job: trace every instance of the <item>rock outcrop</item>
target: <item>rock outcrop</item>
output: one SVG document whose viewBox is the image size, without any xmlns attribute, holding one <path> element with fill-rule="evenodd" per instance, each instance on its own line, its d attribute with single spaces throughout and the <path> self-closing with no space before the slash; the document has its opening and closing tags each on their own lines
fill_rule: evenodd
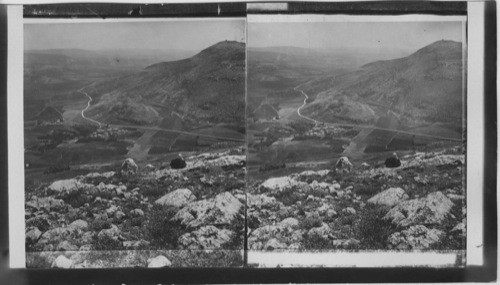
<svg viewBox="0 0 500 285">
<path fill-rule="evenodd" d="M 184 225 L 190 228 L 195 228 L 208 225 L 229 225 L 233 220 L 243 206 L 241 202 L 231 194 L 227 192 L 224 192 L 210 199 L 195 201 L 188 204 L 179 211 L 177 213 L 172 219 L 180 221 Z"/>
<path fill-rule="evenodd" d="M 185 188 L 181 188 L 183 189 L 178 189 L 163 196 L 154 202 L 157 204 L 166 206 L 170 206 L 180 208 L 195 200 L 196 200 L 196 198 L 193 193 L 189 189 Z"/>
<path fill-rule="evenodd" d="M 122 163 L 120 171 L 122 175 L 132 175 L 137 173 L 138 169 L 138 167 L 134 160 L 132 158 L 128 158 Z"/>
<path fill-rule="evenodd" d="M 384 218 L 390 220 L 395 224 L 402 227 L 406 227 L 414 225 L 429 225 L 441 223 L 449 213 L 454 203 L 441 192 L 433 192 L 423 198 L 408 200 L 400 203 L 390 210 Z"/>
<path fill-rule="evenodd" d="M 338 173 L 347 173 L 351 171 L 353 167 L 352 163 L 350 162 L 348 158 L 344 156 L 345 157 L 340 157 L 338 161 L 336 162 L 335 167 L 335 171 Z"/>
<path fill-rule="evenodd" d="M 395 233 L 388 237 L 388 242 L 389 248 L 392 248 L 402 250 L 420 250 L 429 249 L 433 245 L 439 242 L 444 234 L 445 233 L 441 231 L 436 229 L 430 229 L 422 225 L 415 225 L 417 226 L 412 226 L 407 229 L 400 232 Z"/>
<path fill-rule="evenodd" d="M 150 268 L 155 268 L 168 267 L 172 265 L 171 261 L 169 259 L 162 255 L 160 255 L 153 258 L 148 259 L 147 262 L 147 267 Z"/>
<path fill-rule="evenodd" d="M 187 233 L 181 236 L 178 241 L 180 248 L 185 249 L 198 250 L 217 249 L 221 249 L 224 245 L 230 241 L 233 234 L 233 232 L 227 229 L 219 229 L 214 226 L 210 225 L 208 226 L 204 226 L 195 231 Z"/>
<path fill-rule="evenodd" d="M 409 197 L 402 188 L 390 188 L 386 190 L 381 192 L 366 201 L 369 203 L 377 205 L 382 205 L 391 207 L 401 202 L 402 201 L 407 200 Z"/>
</svg>

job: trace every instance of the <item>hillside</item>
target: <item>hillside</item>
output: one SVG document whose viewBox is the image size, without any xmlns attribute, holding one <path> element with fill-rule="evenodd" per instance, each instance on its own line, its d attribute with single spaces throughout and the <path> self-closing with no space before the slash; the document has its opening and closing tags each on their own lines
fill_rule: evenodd
<svg viewBox="0 0 500 285">
<path fill-rule="evenodd" d="M 404 116 L 410 123 L 423 122 L 442 122 L 458 124 L 462 124 L 462 109 L 463 105 L 462 90 L 462 43 L 450 41 L 438 41 L 421 49 L 407 57 L 391 60 L 379 61 L 364 65 L 359 70 L 339 76 L 313 80 L 299 87 L 309 94 L 316 97 L 314 101 L 303 109 L 304 114 L 322 121 L 333 122 L 340 116 L 356 121 L 373 122 L 378 118 L 371 113 L 376 112 L 380 117 L 390 110 Z"/>
<path fill-rule="evenodd" d="M 188 128 L 221 123 L 243 123 L 245 90 L 245 47 L 243 43 L 226 41 L 218 43 L 189 58 L 182 60 L 153 64 L 138 72 L 125 76 L 95 83 L 85 89 L 94 99 L 97 103 L 90 108 L 87 113 L 89 117 L 108 123 L 123 123 L 159 125 L 163 119 L 176 114 L 182 117 Z"/>
</svg>

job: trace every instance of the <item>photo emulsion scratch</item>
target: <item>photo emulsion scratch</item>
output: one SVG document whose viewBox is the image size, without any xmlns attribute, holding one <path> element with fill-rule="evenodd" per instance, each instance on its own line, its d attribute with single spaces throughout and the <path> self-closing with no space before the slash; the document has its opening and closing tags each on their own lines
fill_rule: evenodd
<svg viewBox="0 0 500 285">
<path fill-rule="evenodd" d="M 250 16 L 238 19 L 178 19 L 129 22 L 125 20 L 88 21 L 26 20 L 24 27 L 24 188 L 26 268 L 194 267 L 361 266 L 464 266 L 466 241 L 465 136 L 465 42 L 463 17 L 397 18 L 392 17 L 351 17 L 267 16 Z"/>
</svg>

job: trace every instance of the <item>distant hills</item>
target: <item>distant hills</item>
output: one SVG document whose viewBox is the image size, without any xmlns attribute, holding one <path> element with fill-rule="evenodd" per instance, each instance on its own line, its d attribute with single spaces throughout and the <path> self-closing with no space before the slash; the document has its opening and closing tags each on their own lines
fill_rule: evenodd
<svg viewBox="0 0 500 285">
<path fill-rule="evenodd" d="M 170 61 L 177 60 L 189 57 L 195 54 L 195 51 L 174 49 L 168 50 L 147 49 L 139 50 L 134 49 L 94 50 L 72 49 L 50 49 L 46 50 L 24 50 L 25 63 L 25 67 L 48 66 L 55 66 L 65 64 L 67 68 L 74 68 L 84 66 L 93 67 L 107 67 L 111 66 L 117 68 L 124 68 L 137 67 L 142 68 L 155 63 L 163 61 Z"/>
<path fill-rule="evenodd" d="M 454 41 L 439 41 L 425 47 L 406 57 L 390 60 L 378 61 L 367 64 L 355 71 L 345 74 L 312 80 L 299 87 L 316 99 L 302 110 L 304 114 L 322 121 L 333 121 L 338 117 L 345 117 L 354 121 L 374 121 L 385 112 L 392 111 L 402 115 L 408 120 L 413 121 L 440 122 L 461 124 L 463 103 L 462 44 Z"/>
<path fill-rule="evenodd" d="M 137 72 L 124 76 L 97 82 L 85 89 L 96 101 L 86 113 L 89 117 L 109 123 L 161 125 L 168 128 L 172 121 L 172 117 L 181 117 L 185 127 L 189 128 L 220 123 L 243 123 L 244 119 L 245 93 L 245 44 L 228 40 L 209 47 L 190 58 L 153 64 Z"/>
</svg>

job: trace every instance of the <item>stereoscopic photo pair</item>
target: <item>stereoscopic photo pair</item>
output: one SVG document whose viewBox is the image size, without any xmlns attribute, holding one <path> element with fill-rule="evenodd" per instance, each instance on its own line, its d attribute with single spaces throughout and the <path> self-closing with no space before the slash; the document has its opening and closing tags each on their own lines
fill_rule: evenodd
<svg viewBox="0 0 500 285">
<path fill-rule="evenodd" d="M 100 20 L 72 19 L 25 19 L 23 40 L 24 218 L 18 222 L 24 230 L 25 266 L 31 268 L 194 267 L 275 266 L 360 266 L 378 259 L 381 265 L 465 266 L 467 215 L 465 177 L 467 39 L 465 16 L 270 16 L 256 15 L 245 18 Z"/>
</svg>

